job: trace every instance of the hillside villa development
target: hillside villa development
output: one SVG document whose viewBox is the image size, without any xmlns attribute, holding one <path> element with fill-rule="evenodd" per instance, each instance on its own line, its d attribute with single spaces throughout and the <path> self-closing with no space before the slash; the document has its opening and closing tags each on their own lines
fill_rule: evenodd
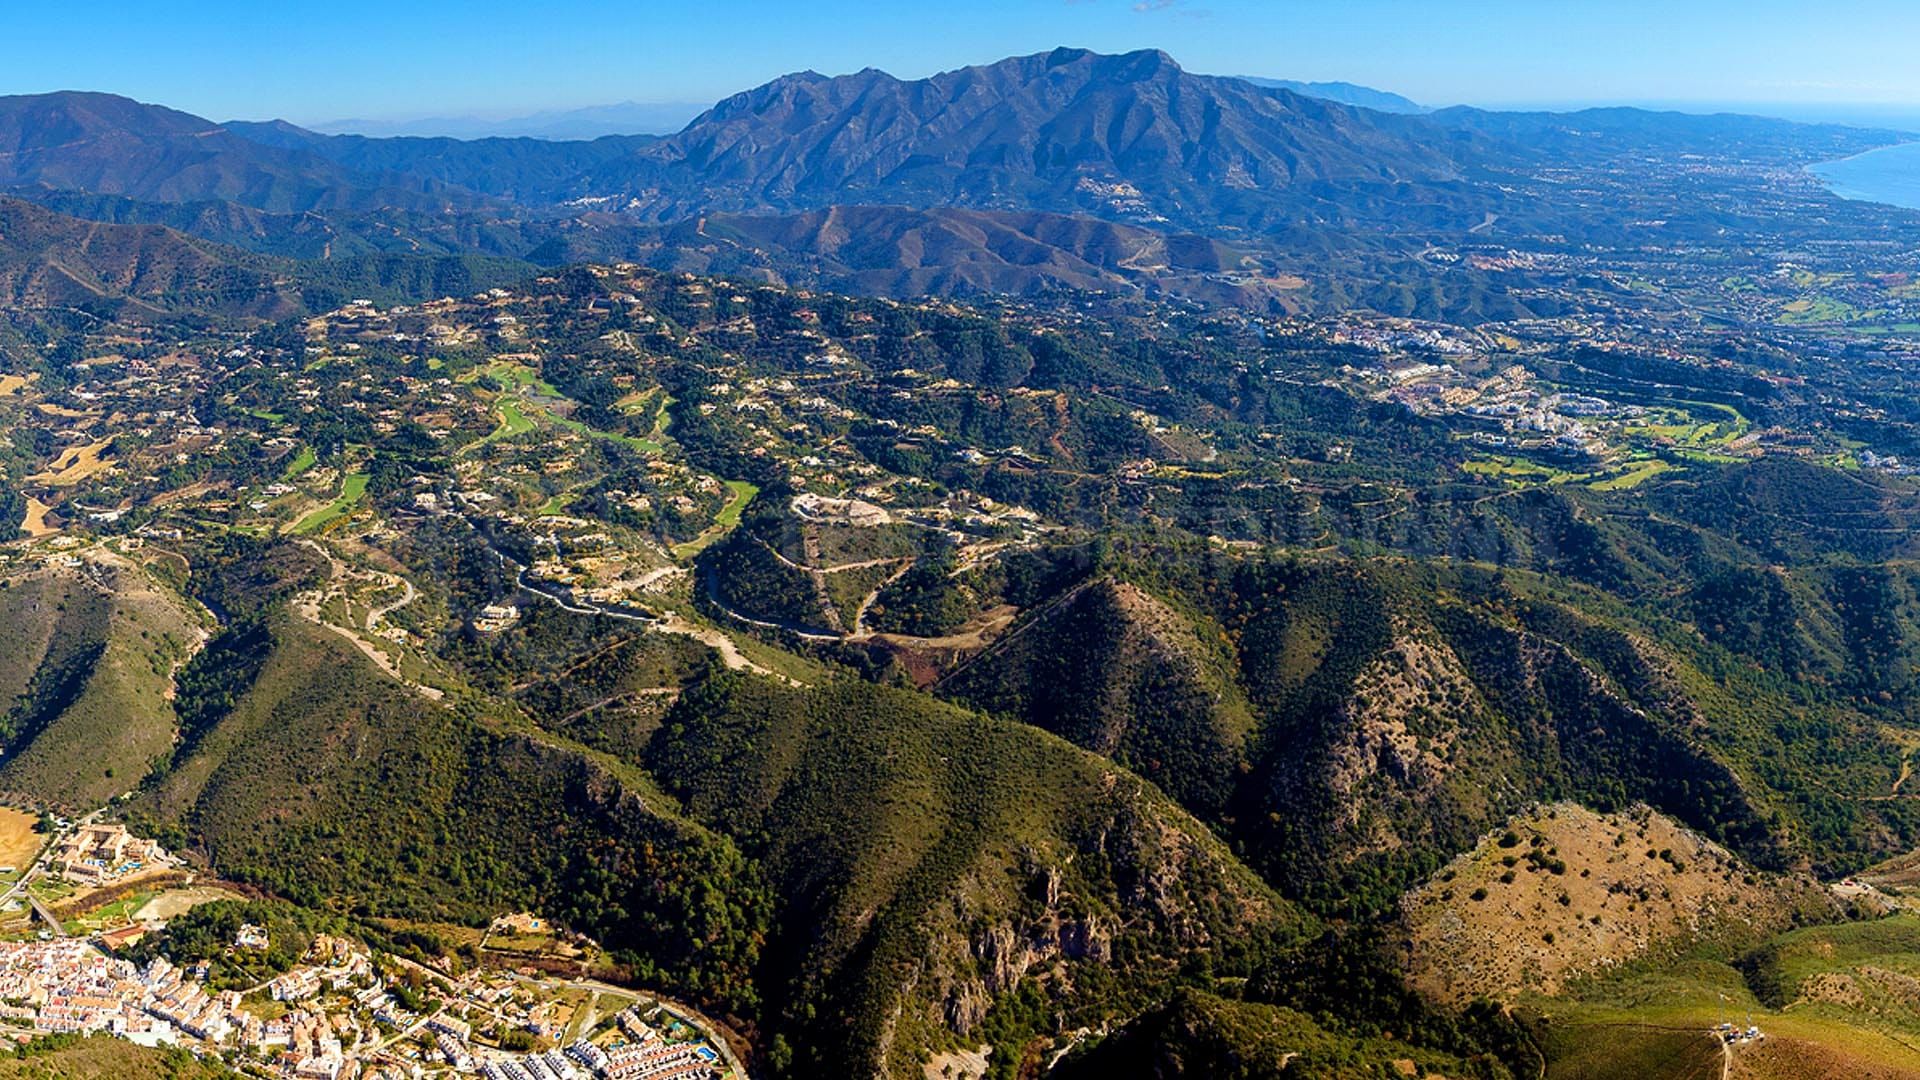
<svg viewBox="0 0 1920 1080">
<path fill-rule="evenodd" d="M 0 1034 L 19 1041 L 50 1034 L 109 1034 L 146 1046 L 179 1046 L 199 1055 L 221 1054 L 251 1075 L 310 1080 L 415 1080 L 429 1076 L 478 1075 L 494 1080 L 713 1080 L 735 1075 L 721 1053 L 684 1020 L 659 1005 L 643 1005 L 631 998 L 609 1017 L 579 1012 L 563 985 L 490 971 L 437 982 L 423 994 L 395 988 L 380 960 L 360 941 L 322 934 L 315 937 L 299 964 L 258 988 L 211 990 L 205 963 L 182 969 L 159 955 L 139 964 L 76 938 L 0 943 Z M 599 994 L 575 995 L 590 1009 Z M 236 938 L 231 948 L 253 948 Z"/>
<path fill-rule="evenodd" d="M 158 867 L 177 866 L 178 860 L 167 854 L 156 841 L 134 836 L 122 825 L 109 823 L 83 825 L 58 840 L 49 856 L 50 865 L 55 873 L 79 885 L 96 886 L 112 883 Z"/>
</svg>

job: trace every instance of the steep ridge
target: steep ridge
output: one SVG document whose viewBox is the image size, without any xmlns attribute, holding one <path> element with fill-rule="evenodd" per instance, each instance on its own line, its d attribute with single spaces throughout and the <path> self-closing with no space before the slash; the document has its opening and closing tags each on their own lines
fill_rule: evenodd
<svg viewBox="0 0 1920 1080">
<path fill-rule="evenodd" d="M 80 306 L 124 298 L 154 310 L 216 310 L 273 317 L 295 310 L 299 301 L 269 259 L 195 239 L 161 226 L 103 224 L 57 214 L 27 202 L 0 198 L 0 295 L 16 307 Z"/>
<path fill-rule="evenodd" d="M 1145 775 L 1197 813 L 1215 818 L 1226 809 L 1254 720 L 1224 656 L 1203 644 L 1198 626 L 1130 582 L 1100 580 L 1074 592 L 1065 604 L 1049 609 L 1040 625 L 1029 625 L 938 686 L 940 692 L 989 712 L 1020 717 Z"/>
<path fill-rule="evenodd" d="M 1725 762 L 1730 748 L 1703 737 L 1707 721 L 1677 674 L 1685 666 L 1641 640 L 1561 606 L 1483 596 L 1435 605 L 1427 591 L 1389 568 L 1300 564 L 1241 570 L 1232 584 L 1194 582 L 1174 594 L 1203 615 L 1186 615 L 1135 584 L 1095 580 L 939 684 L 938 692 L 1055 732 L 1151 778 L 1241 846 L 1244 857 L 1285 890 L 1335 910 L 1378 910 L 1489 827 L 1532 800 L 1573 791 L 1612 807 L 1642 799 L 1769 864 L 1784 857 L 1764 827 L 1767 800 Z"/>
<path fill-rule="evenodd" d="M 412 137 L 373 138 L 359 135 L 323 135 L 280 121 L 263 122 L 228 122 L 222 128 L 263 145 L 317 156 L 358 175 L 402 174 L 524 204 L 555 201 L 571 179 L 596 167 L 629 155 L 655 141 L 655 136 L 610 136 L 580 141 L 498 137 L 474 139 Z"/>
<path fill-rule="evenodd" d="M 1457 1057 L 1418 1048 L 1395 1038 L 1330 1031 L 1298 1010 L 1185 990 L 1082 1051 L 1068 1056 L 1051 1075 L 1064 1080 L 1260 1080 L 1272 1077 L 1328 1078 L 1472 1076 L 1478 1071 Z"/>
<path fill-rule="evenodd" d="M 30 202 L 0 196 L 0 296 L 16 308 L 77 308 L 135 313 L 196 313 L 269 319 L 336 306 L 351 296 L 412 299 L 462 292 L 518 280 L 533 268 L 516 260 L 405 254 L 363 254 L 321 262 L 269 257 L 203 240 L 160 225 L 103 223 L 57 213 Z M 187 225 L 210 225 L 203 215 Z"/>
<path fill-rule="evenodd" d="M 1308 923 L 1237 863 L 1207 831 L 1138 779 L 1028 727 L 995 723 L 907 692 L 844 681 L 811 692 L 732 675 L 685 695 L 648 752 L 648 763 L 697 817 L 729 832 L 764 865 L 783 905 L 767 957 L 778 976 L 778 1027 L 801 1052 L 794 1074 L 918 1076 L 925 1049 L 974 1045 L 993 1005 L 1032 982 L 1071 1016 L 1106 997 L 1090 971 L 1104 967 L 1138 988 L 1167 981 L 1188 957 L 1207 953 L 1214 971 L 1228 973 L 1297 938 Z"/>
<path fill-rule="evenodd" d="M 578 257 L 585 246 L 597 246 L 624 235 L 633 241 L 626 254 L 662 269 L 708 274 L 762 275 L 795 285 L 883 296 L 1029 294 L 1068 289 L 1134 294 L 1148 292 L 1243 303 L 1266 297 L 1292 299 L 1304 282 L 1264 271 L 1259 261 L 1236 249 L 1201 236 L 1165 234 L 1096 218 L 1027 212 L 873 206 L 844 206 L 792 215 L 718 214 L 636 235 L 568 231 L 565 254 L 542 252 L 542 259 Z"/>
<path fill-rule="evenodd" d="M 89 810 L 136 786 L 153 761 L 171 752 L 177 723 L 171 698 L 175 672 L 201 645 L 204 635 L 199 619 L 186 603 L 125 562 L 93 560 L 75 566 L 43 569 L 0 583 L 0 625 L 9 629 L 0 655 L 0 702 L 5 702 L 5 760 L 0 766 L 0 789 L 30 800 L 72 810 Z"/>
<path fill-rule="evenodd" d="M 678 816 L 672 803 L 638 772 L 547 738 L 519 733 L 475 701 L 448 708 L 421 700 L 342 640 L 296 618 L 270 616 L 252 643 L 224 657 L 210 650 L 203 663 L 222 690 L 194 722 L 175 759 L 145 790 L 133 813 L 176 845 L 199 851 L 222 873 L 310 905 L 345 897 L 370 914 L 467 923 L 530 904 L 648 962 L 644 975 L 704 1000 L 737 1006 L 753 999 L 749 982 L 766 916 L 764 891 L 732 843 Z"/>
<path fill-rule="evenodd" d="M 529 726 L 510 701 L 465 692 L 453 671 L 435 675 L 449 694 L 433 703 L 410 692 L 342 639 L 286 611 L 286 600 L 325 569 L 298 544 L 245 545 L 197 556 L 194 587 L 234 619 L 180 674 L 178 741 L 171 726 L 128 813 L 135 823 L 228 876 L 307 905 L 344 905 L 364 915 L 467 923 L 526 907 L 600 938 L 636 977 L 714 1007 L 798 1054 L 788 1074 L 917 1075 L 927 1052 L 993 1038 L 1016 1060 L 1043 1018 L 998 1012 L 1006 1002 L 1043 999 L 1088 1019 L 1126 1008 L 1206 955 L 1209 971 L 1244 973 L 1311 931 L 1313 923 L 1252 875 L 1206 829 L 1141 780 L 1029 727 L 988 720 L 918 695 L 842 679 L 808 689 L 659 656 L 637 662 L 670 679 L 692 680 L 664 716 L 635 737 L 631 717 L 572 709 L 552 733 Z M 26 673 L 40 662 L 25 656 L 7 670 Z"/>
</svg>

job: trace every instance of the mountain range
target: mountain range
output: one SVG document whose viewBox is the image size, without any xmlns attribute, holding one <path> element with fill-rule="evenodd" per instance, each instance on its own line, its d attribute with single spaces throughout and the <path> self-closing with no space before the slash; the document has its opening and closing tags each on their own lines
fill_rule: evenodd
<svg viewBox="0 0 1920 1080">
<path fill-rule="evenodd" d="M 1784 1045 L 1827 1057 L 1760 1076 L 1858 1075 L 1855 1046 L 1885 1080 L 1920 1078 L 1920 892 L 1897 892 L 1920 835 L 1912 772 L 1920 746 L 1920 410 L 1911 391 L 1920 217 L 1834 199 L 1801 166 L 1899 138 L 1879 131 L 1619 109 L 1560 114 L 1420 109 L 1342 89 L 1194 75 L 1160 53 L 1060 49 L 917 79 L 799 72 L 725 99 L 668 134 L 458 139 L 320 133 L 283 122 L 221 123 L 101 94 L 0 99 L 0 521 L 25 535 L 0 550 L 0 803 L 121 818 L 221 880 L 371 935 L 410 1013 L 429 1000 L 469 1014 L 488 1053 L 514 1039 L 440 976 L 529 960 L 691 1002 L 772 1078 L 1578 1077 L 1731 1075 Z M 482 928 L 524 910 L 598 946 L 525 955 Z M 1736 1001 L 1781 1027 L 1756 1051 L 1707 1032 Z M 575 1031 L 618 1026 L 604 986 L 573 997 Z M 353 1069 L 389 1048 L 368 1020 Z"/>
<path fill-rule="evenodd" d="M 1729 163 L 1795 166 L 1899 140 L 1899 135 L 1740 117 L 1697 117 L 1622 109 L 1556 114 L 1410 110 L 1410 104 L 1332 87 L 1194 75 L 1154 50 L 1111 56 L 1065 48 L 907 81 L 873 69 L 837 77 L 797 73 L 721 101 L 670 135 L 610 135 L 593 139 L 329 136 L 280 121 L 220 123 L 107 95 L 67 92 L 0 99 L 0 191 L 76 217 L 122 224 L 163 225 L 204 240 L 291 259 L 477 256 L 549 265 L 587 255 L 678 267 L 729 268 L 779 280 L 885 293 L 1073 289 L 1233 298 L 1258 306 L 1310 307 L 1357 295 L 1426 295 L 1455 314 L 1510 306 L 1472 272 L 1419 261 L 1427 245 L 1490 227 L 1514 236 L 1552 236 L 1632 218 L 1564 184 L 1540 182 L 1544 170 L 1571 167 L 1602 188 L 1621 182 L 1624 162 L 1652 159 L 1680 174 L 1690 154 Z M 1234 255 L 1194 266 L 1137 255 L 1196 235 Z M 1638 217 L 1700 218 L 1699 206 L 1678 194 Z M 860 222 L 860 234 L 837 238 L 810 229 L 817 221 Z M 1310 287 L 1275 290 L 1258 283 L 1298 279 Z"/>
</svg>

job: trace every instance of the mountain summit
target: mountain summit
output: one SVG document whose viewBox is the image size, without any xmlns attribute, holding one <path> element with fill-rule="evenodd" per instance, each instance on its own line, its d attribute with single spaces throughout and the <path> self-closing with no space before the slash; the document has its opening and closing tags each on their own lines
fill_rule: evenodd
<svg viewBox="0 0 1920 1080">
<path fill-rule="evenodd" d="M 724 100 L 678 133 L 586 174 L 576 196 L 621 198 L 643 215 L 665 219 L 704 209 L 791 210 L 856 202 L 1036 209 L 1185 224 L 1223 213 L 1237 217 L 1307 184 L 1451 180 L 1462 174 L 1447 138 L 1407 120 L 1232 79 L 1190 74 L 1159 50 L 1110 55 L 1063 48 L 908 81 L 871 69 L 844 76 L 790 75 Z"/>
</svg>

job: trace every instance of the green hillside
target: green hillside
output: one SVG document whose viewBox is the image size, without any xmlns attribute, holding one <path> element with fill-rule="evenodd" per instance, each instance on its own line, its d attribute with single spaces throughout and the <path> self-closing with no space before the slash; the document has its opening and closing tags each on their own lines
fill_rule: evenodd
<svg viewBox="0 0 1920 1080">
<path fill-rule="evenodd" d="M 1203 953 L 1217 975 L 1247 970 L 1261 955 L 1299 935 L 1308 923 L 1230 857 L 1225 848 L 1151 788 L 1048 736 L 939 705 L 915 695 L 843 680 L 813 692 L 778 688 L 762 680 L 731 678 L 710 683 L 687 695 L 649 751 L 648 763 L 696 816 L 728 831 L 762 864 L 783 901 L 767 956 L 781 974 L 781 1025 L 801 1054 L 793 1065 L 799 1075 L 846 1072 L 918 1073 L 919 1048 L 972 1038 L 1004 996 L 1033 980 L 1068 1011 L 1143 1000 Z M 996 1052 L 1018 1058 L 1018 1042 Z"/>
<path fill-rule="evenodd" d="M 744 1006 L 754 998 L 747 982 L 767 916 L 765 889 L 731 843 L 679 817 L 644 777 L 586 751 L 513 730 L 482 706 L 442 707 L 411 694 L 338 638 L 284 616 L 266 625 L 271 644 L 236 663 L 221 705 L 195 717 L 191 741 L 135 807 L 172 841 L 198 849 L 225 873 L 298 901 L 383 916 L 479 924 L 501 911 L 534 907 L 594 934 L 670 985 L 704 998 Z M 203 665 L 223 662 L 210 652 Z"/>
<path fill-rule="evenodd" d="M 0 768 L 0 787 L 30 800 L 72 809 L 89 809 L 135 787 L 153 763 L 171 751 L 177 722 L 170 699 L 175 672 L 200 645 L 201 623 L 183 600 L 123 561 L 101 562 L 28 574 L 0 584 L 0 623 L 11 630 L 0 648 L 0 700 L 9 703 L 4 719 L 7 756 Z"/>
<path fill-rule="evenodd" d="M 114 1037 L 102 1035 L 92 1037 L 60 1036 L 43 1037 L 10 1054 L 0 1054 L 0 1078 L 7 1080 L 236 1080 L 240 1075 L 215 1062 L 201 1060 L 178 1048 L 147 1049 Z"/>
<path fill-rule="evenodd" d="M 1073 1053 L 1054 1074 L 1064 1080 L 1249 1080 L 1280 1076 L 1310 1080 L 1347 1080 L 1351 1078 L 1457 1077 L 1510 1074 L 1484 1072 L 1490 1064 L 1420 1049 L 1388 1037 L 1367 1037 L 1326 1030 L 1310 1017 L 1288 1008 L 1224 999 L 1200 993 L 1183 992 L 1113 1034 Z"/>
</svg>

